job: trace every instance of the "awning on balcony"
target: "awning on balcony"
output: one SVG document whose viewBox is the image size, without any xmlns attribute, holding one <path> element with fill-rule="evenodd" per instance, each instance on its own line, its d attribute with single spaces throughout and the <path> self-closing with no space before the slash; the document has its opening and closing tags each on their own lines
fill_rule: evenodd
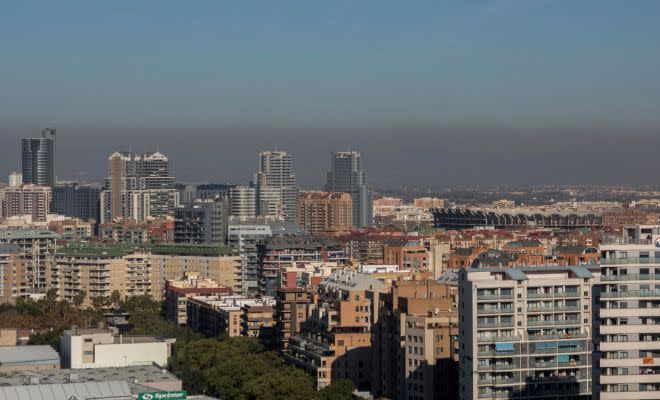
<svg viewBox="0 0 660 400">
<path fill-rule="evenodd" d="M 514 351 L 514 344 L 512 343 L 499 343 L 495 344 L 495 350 L 498 352 L 510 352 Z"/>
</svg>

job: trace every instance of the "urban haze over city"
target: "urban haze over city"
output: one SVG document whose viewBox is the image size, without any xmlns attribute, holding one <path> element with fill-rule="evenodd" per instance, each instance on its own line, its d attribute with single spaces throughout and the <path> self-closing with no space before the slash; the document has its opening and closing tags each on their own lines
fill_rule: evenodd
<svg viewBox="0 0 660 400">
<path fill-rule="evenodd" d="M 660 1 L 533 0 L 302 2 L 216 1 L 166 2 L 18 2 L 0 6 L 0 305 L 0 399 L 40 400 L 155 399 L 325 400 L 542 399 L 583 400 L 660 399 L 660 103 Z"/>
</svg>

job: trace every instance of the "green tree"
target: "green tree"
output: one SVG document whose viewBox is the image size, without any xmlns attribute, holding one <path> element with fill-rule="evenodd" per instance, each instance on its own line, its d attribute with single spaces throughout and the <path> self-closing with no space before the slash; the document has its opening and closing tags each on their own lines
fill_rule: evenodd
<svg viewBox="0 0 660 400">
<path fill-rule="evenodd" d="M 119 291 L 118 290 L 114 290 L 111 294 L 109 299 L 111 306 L 115 308 L 119 308 L 120 306 L 121 299 L 121 295 Z"/>
<path fill-rule="evenodd" d="M 59 340 L 63 333 L 63 329 L 59 329 L 53 329 L 44 333 L 35 333 L 30 335 L 28 343 L 30 345 L 49 345 L 59 352 Z"/>
<path fill-rule="evenodd" d="M 354 399 L 353 393 L 355 389 L 352 381 L 347 379 L 341 379 L 339 380 L 335 380 L 329 385 L 322 389 L 319 393 L 319 400 L 350 400 Z"/>
<path fill-rule="evenodd" d="M 223 339 L 205 339 L 193 341 L 188 345 L 181 348 L 172 364 L 172 368 L 181 376 L 187 389 L 198 394 L 202 389 L 207 394 L 221 398 L 229 398 L 243 400 L 275 400 L 286 399 L 301 400 L 316 399 L 317 393 L 313 387 L 313 379 L 303 371 L 284 363 L 282 357 L 274 352 L 268 351 L 256 339 L 240 337 Z"/>
<path fill-rule="evenodd" d="M 73 303 L 76 308 L 80 308 L 84 301 L 87 296 L 87 292 L 85 290 L 81 290 L 72 298 Z"/>
</svg>

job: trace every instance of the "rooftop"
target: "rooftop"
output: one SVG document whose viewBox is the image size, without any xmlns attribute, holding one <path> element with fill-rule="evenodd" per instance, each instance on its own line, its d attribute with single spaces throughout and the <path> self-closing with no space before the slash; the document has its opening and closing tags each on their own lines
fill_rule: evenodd
<svg viewBox="0 0 660 400">
<path fill-rule="evenodd" d="M 372 277 L 368 274 L 353 270 L 343 269 L 335 271 L 321 281 L 320 285 L 343 290 L 353 291 L 374 290 L 386 288 L 386 285 L 381 281 Z"/>
<path fill-rule="evenodd" d="M 230 256 L 235 254 L 234 250 L 231 246 L 215 245 L 197 245 L 175 244 L 164 244 L 160 245 L 155 245 L 150 247 L 151 254 L 166 255 L 185 255 L 208 256 Z"/>
<path fill-rule="evenodd" d="M 68 379 L 75 377 L 76 384 L 97 384 L 118 382 L 127 387 L 129 395 L 149 391 L 145 386 L 150 387 L 150 385 L 165 382 L 175 383 L 181 381 L 175 376 L 169 372 L 152 365 L 138 366 L 102 368 L 67 369 L 40 370 L 33 373 L 29 371 L 19 371 L 7 372 L 0 376 L 0 388 L 15 387 L 20 387 L 25 384 L 26 377 L 38 377 L 39 383 L 42 388 L 48 385 L 64 385 Z M 6 397 L 6 399 L 22 399 L 25 397 Z M 43 399 L 57 399 L 57 397 L 43 397 Z M 0 400 L 5 400 L 1 393 Z M 106 397 L 111 393 L 103 393 Z M 39 400 L 42 398 L 34 397 Z M 70 399 L 66 396 L 65 400 Z"/>
<path fill-rule="evenodd" d="M 119 400 L 128 399 L 132 399 L 132 394 L 127 382 L 123 381 L 106 381 L 102 382 L 68 383 L 38 384 L 21 386 L 22 383 L 17 385 L 0 387 L 0 400 L 13 400 L 17 399 L 26 400 L 68 400 L 72 399 L 87 400 L 105 398 L 111 398 Z"/>
<path fill-rule="evenodd" d="M 587 268 L 580 266 L 528 266 L 530 267 L 508 268 L 470 268 L 459 271 L 459 274 L 479 272 L 500 273 L 505 273 L 510 280 L 529 280 L 528 274 L 548 272 L 555 272 L 559 273 L 564 272 L 568 272 L 573 274 L 575 278 L 586 279 L 595 277 Z"/>
<path fill-rule="evenodd" d="M 117 258 L 122 257 L 133 252 L 135 248 L 123 245 L 107 245 L 103 246 L 97 245 L 96 246 L 83 243 L 73 243 L 56 251 L 56 255 L 69 257 L 72 256 L 87 256 L 101 258 Z"/>
<path fill-rule="evenodd" d="M 0 365 L 4 366 L 32 364 L 34 365 L 60 363 L 60 356 L 50 345 L 30 345 L 28 346 L 14 346 L 0 347 Z"/>
<path fill-rule="evenodd" d="M 62 237 L 53 231 L 42 229 L 18 228 L 2 228 L 0 231 L 0 240 L 5 239 L 37 238 L 45 238 L 58 239 Z"/>
</svg>

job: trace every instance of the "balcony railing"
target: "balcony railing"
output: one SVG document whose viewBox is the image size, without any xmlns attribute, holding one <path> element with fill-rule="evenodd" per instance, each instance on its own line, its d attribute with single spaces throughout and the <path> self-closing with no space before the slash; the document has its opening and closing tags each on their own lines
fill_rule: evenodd
<svg viewBox="0 0 660 400">
<path fill-rule="evenodd" d="M 478 380 L 478 384 L 483 385 L 491 385 L 508 384 L 512 384 L 516 382 L 513 378 L 489 378 L 485 379 L 480 379 Z"/>
<path fill-rule="evenodd" d="M 601 275 L 601 281 L 635 281 L 639 280 L 640 281 L 653 280 L 657 279 L 655 274 L 619 274 L 617 275 Z"/>
<path fill-rule="evenodd" d="M 513 327 L 514 324 L 513 321 L 499 321 L 501 322 L 496 322 L 482 323 L 478 322 L 477 328 L 479 329 L 484 328 L 488 328 L 509 327 Z"/>
<path fill-rule="evenodd" d="M 477 300 L 490 300 L 509 299 L 513 299 L 513 293 L 508 293 L 510 294 L 485 294 L 477 295 Z"/>
<path fill-rule="evenodd" d="M 508 313 L 512 313 L 514 312 L 514 308 L 491 308 L 489 309 L 479 309 L 477 310 L 477 314 L 491 314 Z"/>
<path fill-rule="evenodd" d="M 603 292 L 600 294 L 601 298 L 616 298 L 639 297 L 660 297 L 660 290 L 658 289 L 652 290 L 635 290 L 616 292 Z"/>
<path fill-rule="evenodd" d="M 600 259 L 600 265 L 620 265 L 641 264 L 660 264 L 660 258 L 654 257 L 628 257 L 626 258 Z"/>
<path fill-rule="evenodd" d="M 515 336 L 511 335 L 513 336 L 500 336 L 482 337 L 478 337 L 478 343 L 499 342 L 509 342 L 522 340 L 520 335 Z"/>
</svg>

